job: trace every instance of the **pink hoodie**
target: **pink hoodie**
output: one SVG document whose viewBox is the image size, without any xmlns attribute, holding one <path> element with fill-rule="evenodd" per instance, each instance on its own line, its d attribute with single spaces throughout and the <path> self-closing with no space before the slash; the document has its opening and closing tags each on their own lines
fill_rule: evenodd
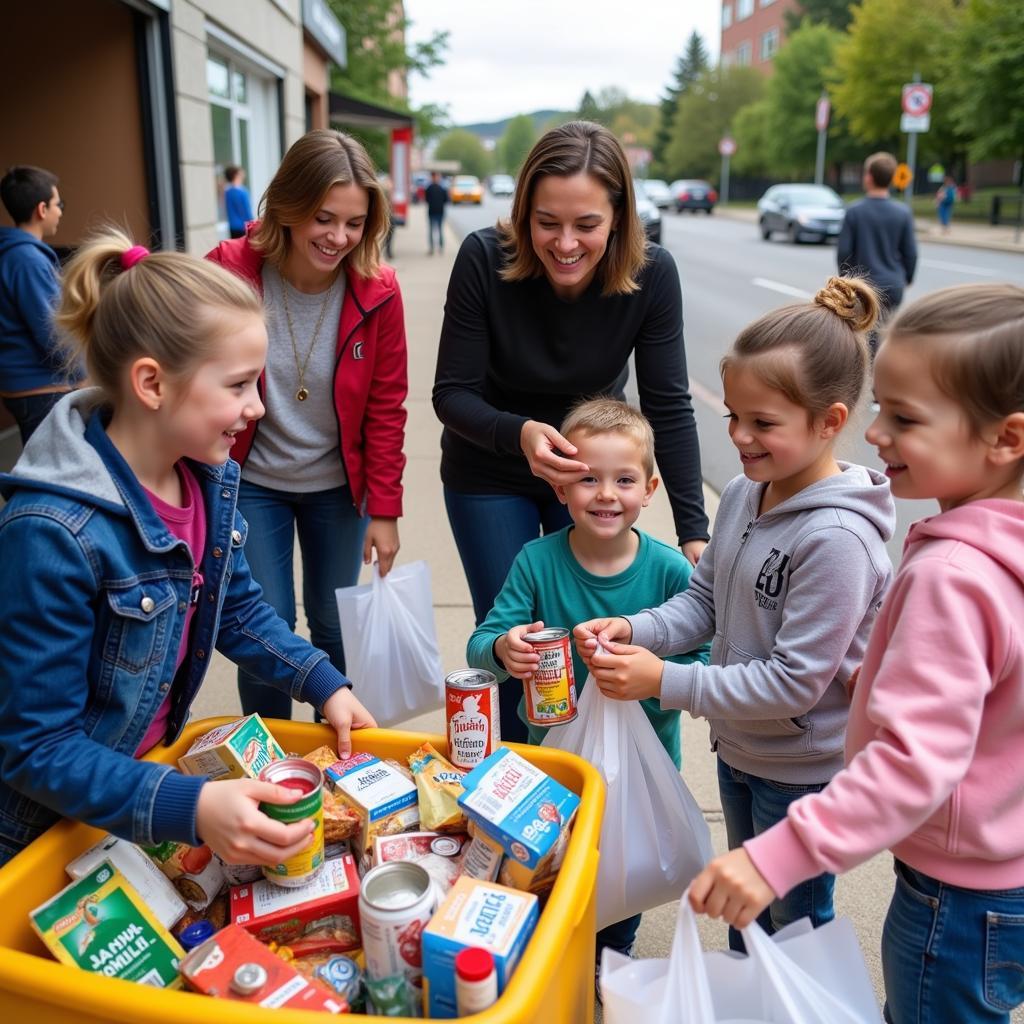
<svg viewBox="0 0 1024 1024">
<path fill-rule="evenodd" d="M 1006 889 L 1024 886 L 1024 502 L 984 499 L 913 524 L 904 547 L 904 559 L 875 622 L 853 692 L 846 741 L 846 766 L 823 791 L 793 803 L 785 820 L 743 845 L 756 866 L 777 895 L 822 872 L 844 872 L 887 848 L 913 868 L 949 884 L 972 889 Z"/>
</svg>

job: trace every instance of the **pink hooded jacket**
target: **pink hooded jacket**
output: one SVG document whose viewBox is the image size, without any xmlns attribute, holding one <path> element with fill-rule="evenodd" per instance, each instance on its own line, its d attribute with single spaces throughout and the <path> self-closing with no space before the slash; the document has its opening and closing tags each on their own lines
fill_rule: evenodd
<svg viewBox="0 0 1024 1024">
<path fill-rule="evenodd" d="M 844 872 L 887 848 L 911 867 L 956 887 L 999 890 L 1024 886 L 1024 502 L 983 499 L 913 524 L 905 544 L 904 558 L 872 630 L 853 693 L 846 740 L 846 767 L 820 792 L 791 804 L 786 819 L 744 845 L 754 863 L 776 894 L 783 895 L 795 885 L 822 872 Z"/>
</svg>

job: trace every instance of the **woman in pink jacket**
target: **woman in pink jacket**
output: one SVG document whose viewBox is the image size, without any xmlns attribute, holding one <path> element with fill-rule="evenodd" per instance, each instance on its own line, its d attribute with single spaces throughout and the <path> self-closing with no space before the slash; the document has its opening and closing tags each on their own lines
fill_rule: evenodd
<svg viewBox="0 0 1024 1024">
<path fill-rule="evenodd" d="M 888 847 L 895 856 L 896 887 L 885 924 L 882 948 L 887 1020 L 893 1024 L 1004 1024 L 1024 998 L 1024 404 L 1024 288 L 992 284 L 949 288 L 910 305 L 893 319 L 874 369 L 877 414 L 866 434 L 884 462 L 895 497 L 939 500 L 940 514 L 916 523 L 908 533 L 903 562 L 871 633 L 859 676 L 851 680 L 851 707 L 846 743 L 847 765 L 824 790 L 790 805 L 787 819 L 710 864 L 690 887 L 693 908 L 742 928 L 775 898 L 815 874 L 848 870 Z"/>
</svg>

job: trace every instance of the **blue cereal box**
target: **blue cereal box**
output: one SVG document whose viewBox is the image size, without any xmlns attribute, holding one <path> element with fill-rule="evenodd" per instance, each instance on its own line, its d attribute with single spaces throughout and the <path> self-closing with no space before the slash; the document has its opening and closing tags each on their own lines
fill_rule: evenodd
<svg viewBox="0 0 1024 1024">
<path fill-rule="evenodd" d="M 431 1018 L 451 1019 L 457 1017 L 455 994 L 455 958 L 462 949 L 469 947 L 483 947 L 492 953 L 495 962 L 499 994 L 503 992 L 536 926 L 539 914 L 537 896 L 500 885 L 463 876 L 459 878 L 422 933 L 422 958 L 427 1015 Z"/>
<path fill-rule="evenodd" d="M 504 884 L 538 893 L 551 885 L 563 857 L 571 825 L 579 806 L 579 797 L 507 747 L 501 747 L 465 776 L 463 783 L 466 792 L 458 798 L 458 803 L 477 828 L 501 845 L 507 855 L 499 877 Z"/>
</svg>

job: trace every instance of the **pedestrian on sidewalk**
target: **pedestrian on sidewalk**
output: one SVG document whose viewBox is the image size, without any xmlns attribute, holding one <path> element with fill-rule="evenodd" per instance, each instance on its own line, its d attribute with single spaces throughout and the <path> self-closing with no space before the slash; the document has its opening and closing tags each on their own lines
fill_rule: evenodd
<svg viewBox="0 0 1024 1024">
<path fill-rule="evenodd" d="M 889 191 L 891 181 L 898 165 L 895 156 L 886 152 L 878 152 L 868 157 L 864 165 L 862 182 L 866 197 L 849 206 L 837 244 L 837 261 L 840 275 L 865 277 L 878 292 L 881 307 L 880 322 L 884 322 L 901 303 L 905 289 L 912 284 L 916 268 L 917 254 L 913 217 L 905 205 L 892 200 Z M 877 346 L 876 332 L 872 332 L 869 343 L 873 352 Z"/>
<path fill-rule="evenodd" d="M 977 284 L 944 289 L 907 306 L 890 324 L 873 368 L 877 414 L 865 433 L 885 463 L 896 498 L 938 500 L 940 512 L 911 526 L 902 563 L 873 628 L 858 676 L 852 681 L 845 767 L 822 792 L 793 803 L 783 821 L 713 862 L 691 885 L 693 907 L 742 928 L 769 903 L 818 872 L 845 872 L 888 848 L 894 854 L 896 883 L 881 939 L 886 1021 L 892 1024 L 1008 1024 L 1011 1011 L 1024 1002 L 1024 748 L 1024 498 L 1024 289 L 1007 284 Z"/>
<path fill-rule="evenodd" d="M 256 386 L 268 341 L 259 300 L 248 286 L 216 266 L 178 252 L 151 253 L 116 229 L 106 229 L 84 245 L 69 264 L 58 323 L 95 385 L 66 396 L 39 427 L 13 470 L 1 480 L 7 503 L 0 520 L 0 691 L 0 864 L 6 861 L 64 815 L 144 846 L 170 841 L 207 845 L 231 863 L 276 864 L 308 846 L 313 822 L 277 822 L 260 811 L 260 802 L 293 804 L 296 793 L 255 779 L 213 781 L 139 758 L 159 743 L 172 743 L 181 733 L 216 648 L 286 694 L 310 702 L 335 729 L 340 753 L 351 750 L 350 729 L 375 724 L 326 655 L 293 633 L 263 598 L 245 559 L 245 523 L 236 509 L 239 468 L 229 457 L 235 435 L 264 411 Z"/>
<path fill-rule="evenodd" d="M 942 185 L 938 190 L 935 197 L 938 218 L 943 234 L 948 234 L 950 230 L 951 219 L 955 203 L 957 199 L 957 188 L 955 180 L 952 175 L 946 174 Z"/>
<path fill-rule="evenodd" d="M 471 593 L 477 625 L 483 621 L 524 543 L 572 523 L 553 488 L 579 482 L 589 470 L 557 428 L 581 395 L 623 398 L 629 358 L 634 355 L 640 404 L 654 428 L 656 458 L 672 506 L 679 543 L 693 564 L 707 543 L 698 440 L 687 380 L 679 273 L 669 252 L 647 242 L 635 208 L 631 171 L 620 144 L 611 132 L 596 123 L 576 120 L 549 131 L 534 145 L 519 176 L 510 219 L 468 235 L 461 246 L 449 283 L 433 393 L 434 408 L 443 425 L 441 470 L 447 512 Z M 503 736 L 523 743 L 527 732 L 515 713 L 519 697 L 510 686 L 500 692 Z"/>
<path fill-rule="evenodd" d="M 225 169 L 224 173 L 227 186 L 224 193 L 225 206 L 231 239 L 243 237 L 248 223 L 253 220 L 253 215 L 249 191 L 244 185 L 246 174 L 245 169 L 235 165 L 228 165 Z"/>
<path fill-rule="evenodd" d="M 0 198 L 16 226 L 0 228 L 0 397 L 18 425 L 23 446 L 57 401 L 74 386 L 79 375 L 67 372 L 51 319 L 60 294 L 59 261 L 55 251 L 43 240 L 55 236 L 64 210 L 56 175 L 41 168 L 24 165 L 10 168 L 0 182 Z"/>
<path fill-rule="evenodd" d="M 424 197 L 427 209 L 428 221 L 428 254 L 433 255 L 435 236 L 439 253 L 444 253 L 444 228 L 445 208 L 450 200 L 448 191 L 441 183 L 439 172 L 431 172 L 431 179 L 425 190 Z"/>
<path fill-rule="evenodd" d="M 268 601 L 292 628 L 297 618 L 292 553 L 297 532 L 302 559 L 303 603 L 314 645 L 327 652 L 338 671 L 345 672 L 344 649 L 334 590 L 357 583 L 360 565 L 375 559 L 381 576 L 389 573 L 399 546 L 397 519 L 401 514 L 407 359 L 403 306 L 394 270 L 379 261 L 390 212 L 370 158 L 358 140 L 334 130 L 313 130 L 291 146 L 261 201 L 262 220 L 250 225 L 246 237 L 222 243 L 207 256 L 249 282 L 264 299 L 270 347 L 260 389 L 267 416 L 239 434 L 231 454 L 243 467 L 238 504 L 251 529 L 246 555 Z M 239 692 L 244 712 L 289 719 L 292 700 L 247 669 L 239 671 Z"/>
<path fill-rule="evenodd" d="M 858 279 L 832 278 L 811 301 L 770 312 L 744 329 L 723 361 L 724 401 L 729 410 L 729 431 L 744 471 L 723 489 L 711 543 L 697 565 L 688 590 L 657 607 L 630 616 L 590 620 L 575 627 L 576 644 L 603 693 L 619 700 L 659 697 L 662 706 L 709 719 L 729 848 L 735 849 L 786 816 L 787 806 L 805 794 L 818 792 L 842 766 L 848 704 L 845 685 L 862 658 L 872 622 L 893 575 L 885 545 L 893 533 L 896 511 L 883 474 L 836 460 L 835 447 L 860 399 L 867 376 L 866 331 L 872 327 L 879 308 L 872 288 Z M 823 865 L 765 908 L 758 921 L 769 934 L 805 916 L 816 927 L 833 919 L 834 876 Z M 711 666 L 667 664 L 658 656 L 689 649 L 712 640 Z M 730 929 L 730 948 L 742 950 L 742 936 Z"/>
</svg>

